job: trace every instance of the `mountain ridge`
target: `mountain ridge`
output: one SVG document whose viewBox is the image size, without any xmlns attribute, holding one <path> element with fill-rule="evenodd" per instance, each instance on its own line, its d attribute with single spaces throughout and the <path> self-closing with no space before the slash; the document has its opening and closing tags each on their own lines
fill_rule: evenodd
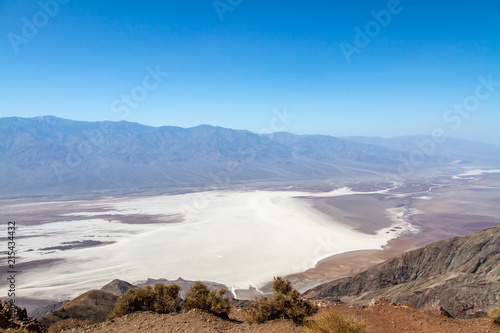
<svg viewBox="0 0 500 333">
<path fill-rule="evenodd" d="M 432 306 L 439 306 L 455 317 L 463 318 L 483 315 L 500 303 L 500 254 L 498 250 L 500 246 L 500 227 L 493 227 L 462 237 L 456 237 L 433 243 L 424 247 L 404 253 L 353 276 L 332 281 L 318 286 L 307 291 L 303 294 L 306 298 L 345 302 L 349 304 L 367 304 L 373 299 L 384 297 L 388 298 L 397 303 L 409 302 L 420 308 Z"/>
<path fill-rule="evenodd" d="M 398 144 L 380 144 L 376 142 L 364 142 L 322 135 L 298 135 L 282 132 L 260 135 L 244 130 L 235 130 L 204 125 L 188 128 L 169 126 L 153 127 L 124 121 L 116 122 L 105 121 L 97 122 L 74 121 L 50 116 L 31 118 L 8 117 L 0 119 L 0 182 L 4 185 L 0 190 L 0 195 L 59 195 L 95 193 L 106 191 L 131 190 L 186 186 L 214 186 L 223 187 L 231 183 L 240 183 L 260 181 L 324 179 L 355 176 L 362 177 L 384 174 L 397 174 L 399 166 L 406 161 L 411 161 L 413 148 Z M 429 156 L 419 165 L 421 169 L 446 166 L 459 158 L 468 165 L 500 165 L 500 147 L 484 144 L 481 149 L 470 149 L 462 153 L 453 147 L 457 146 L 457 140 L 453 139 L 450 144 L 440 147 L 445 152 L 455 149 L 452 153 L 437 153 Z M 464 147 L 468 141 L 458 140 Z"/>
</svg>

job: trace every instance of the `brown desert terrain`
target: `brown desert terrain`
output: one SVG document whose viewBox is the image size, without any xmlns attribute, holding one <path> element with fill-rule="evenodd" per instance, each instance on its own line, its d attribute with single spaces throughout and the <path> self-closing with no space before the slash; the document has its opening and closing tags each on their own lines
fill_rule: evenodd
<svg viewBox="0 0 500 333">
<path fill-rule="evenodd" d="M 110 321 L 81 328 L 67 330 L 62 332 L 95 333 L 143 333 L 178 332 L 202 332 L 206 333 L 225 332 L 250 332 L 301 333 L 305 332 L 305 328 L 287 320 L 277 320 L 268 322 L 264 324 L 249 324 L 242 322 L 243 309 L 233 307 L 230 320 L 225 320 L 198 310 L 192 310 L 187 313 L 162 315 L 150 313 L 135 313 Z M 367 333 L 395 333 L 410 332 L 433 333 L 454 333 L 458 332 L 475 333 L 490 333 L 499 332 L 500 329 L 492 324 L 486 318 L 466 319 L 468 320 L 450 318 L 443 316 L 435 309 L 421 310 L 409 304 L 397 305 L 386 300 L 380 300 L 366 308 L 362 309 L 336 305 L 328 305 L 320 311 L 332 308 L 342 313 L 364 321 Z"/>
</svg>

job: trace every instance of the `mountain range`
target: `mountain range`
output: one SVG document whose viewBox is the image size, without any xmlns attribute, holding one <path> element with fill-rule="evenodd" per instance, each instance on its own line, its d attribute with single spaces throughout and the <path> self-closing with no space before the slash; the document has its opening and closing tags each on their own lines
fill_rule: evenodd
<svg viewBox="0 0 500 333">
<path fill-rule="evenodd" d="M 106 121 L 94 122 L 73 121 L 50 116 L 30 118 L 8 117 L 0 120 L 0 196 L 55 195 L 83 194 L 107 191 L 128 191 L 177 187 L 226 186 L 230 184 L 258 181 L 300 180 L 333 178 L 366 177 L 376 174 L 404 174 L 457 163 L 464 165 L 500 165 L 500 146 L 472 141 L 450 138 L 444 140 L 429 136 L 409 136 L 389 139 L 362 137 L 352 137 L 340 138 L 322 135 L 296 135 L 284 132 L 260 135 L 248 131 L 201 125 L 190 129 L 170 126 L 152 127 L 123 121 L 117 122 Z"/>
</svg>

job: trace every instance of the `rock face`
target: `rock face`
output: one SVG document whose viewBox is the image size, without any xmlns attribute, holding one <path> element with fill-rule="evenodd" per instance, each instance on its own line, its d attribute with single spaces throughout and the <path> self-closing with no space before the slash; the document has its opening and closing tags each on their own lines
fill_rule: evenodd
<svg viewBox="0 0 500 333">
<path fill-rule="evenodd" d="M 440 307 L 455 317 L 464 318 L 483 315 L 500 304 L 500 226 L 478 232 L 465 237 L 458 237 L 434 243 L 422 248 L 405 253 L 354 276 L 337 280 L 323 284 L 305 292 L 304 297 L 312 299 L 323 299 L 333 301 L 341 301 L 351 304 L 366 304 L 375 298 L 386 297 L 397 303 L 409 302 L 420 308 L 431 307 Z"/>
</svg>

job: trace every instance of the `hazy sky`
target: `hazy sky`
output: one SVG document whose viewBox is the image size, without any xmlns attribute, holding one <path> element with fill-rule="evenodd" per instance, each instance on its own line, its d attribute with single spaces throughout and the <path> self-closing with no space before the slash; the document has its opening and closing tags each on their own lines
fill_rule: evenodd
<svg viewBox="0 0 500 333">
<path fill-rule="evenodd" d="M 500 143 L 500 1 L 432 1 L 428 0 L 378 1 L 260 1 L 252 0 L 156 1 L 50 0 L 32 1 L 0 0 L 0 117 L 52 115 L 77 120 L 127 120 L 155 126 L 168 125 L 191 127 L 202 123 L 259 132 L 265 129 L 283 130 L 300 134 L 358 135 L 387 137 L 408 134 L 428 134 L 440 127 L 449 135 Z M 277 121 L 277 113 L 285 113 L 285 121 Z"/>
</svg>

